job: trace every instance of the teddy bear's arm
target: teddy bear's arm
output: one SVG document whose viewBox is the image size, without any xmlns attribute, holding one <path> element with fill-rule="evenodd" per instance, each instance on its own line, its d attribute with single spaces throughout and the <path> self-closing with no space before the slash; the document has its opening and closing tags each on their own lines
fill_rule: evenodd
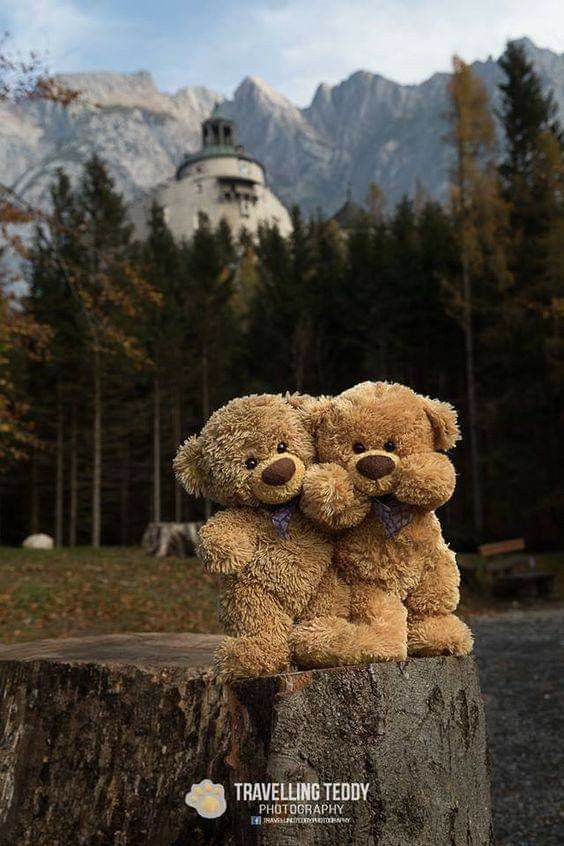
<svg viewBox="0 0 564 846">
<path fill-rule="evenodd" d="M 432 511 L 442 505 L 450 499 L 454 490 L 456 478 L 454 468 L 447 456 L 441 453 L 432 452 L 411 455 L 403 459 L 397 473 L 397 480 L 394 495 L 402 502 L 419 507 L 427 511 Z"/>
<path fill-rule="evenodd" d="M 433 551 L 417 587 L 407 596 L 406 602 L 411 618 L 418 618 L 433 615 L 452 613 L 457 607 L 459 602 L 459 592 L 460 576 L 454 552 L 443 543 Z"/>
<path fill-rule="evenodd" d="M 251 560 L 256 547 L 258 526 L 256 514 L 249 509 L 230 509 L 217 513 L 206 522 L 199 532 L 198 554 L 206 571 L 210 573 L 223 575 L 237 573 Z"/>
<path fill-rule="evenodd" d="M 367 515 L 370 509 L 370 501 L 365 495 L 356 490 L 348 473 L 343 467 L 334 463 L 314 465 L 307 470 L 305 475 L 300 506 L 303 513 L 315 523 L 324 529 L 330 531 L 339 531 L 358 525 Z"/>
</svg>

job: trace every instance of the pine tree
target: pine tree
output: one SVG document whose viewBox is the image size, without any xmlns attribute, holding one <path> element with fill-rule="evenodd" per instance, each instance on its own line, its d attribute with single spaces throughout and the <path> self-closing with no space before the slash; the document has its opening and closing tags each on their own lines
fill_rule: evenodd
<svg viewBox="0 0 564 846">
<path fill-rule="evenodd" d="M 488 95 L 484 85 L 463 61 L 454 56 L 453 63 L 453 74 L 449 87 L 450 104 L 449 117 L 451 128 L 448 138 L 454 149 L 451 195 L 453 215 L 460 259 L 460 276 L 450 288 L 451 306 L 461 323 L 465 345 L 467 404 L 473 501 L 474 529 L 479 536 L 483 530 L 482 475 L 478 434 L 478 411 L 475 330 L 476 290 L 480 280 L 484 280 L 491 291 L 496 291 L 509 283 L 505 252 L 506 209 L 501 199 L 495 162 L 495 126 L 489 107 Z"/>
<path fill-rule="evenodd" d="M 500 84 L 501 106 L 499 113 L 505 135 L 506 155 L 500 167 L 505 196 L 510 207 L 513 248 L 512 266 L 517 279 L 530 283 L 537 276 L 545 275 L 547 257 L 545 240 L 561 212 L 562 176 L 562 159 L 564 138 L 558 117 L 558 108 L 551 91 L 544 92 L 539 78 L 522 45 L 516 42 L 509 42 L 499 62 L 506 79 Z"/>
<path fill-rule="evenodd" d="M 550 91 L 544 91 L 539 77 L 521 45 L 510 41 L 499 63 L 506 77 L 501 85 L 501 116 L 507 151 L 500 168 L 504 191 L 510 212 L 511 243 L 510 262 L 515 279 L 514 293 L 506 308 L 503 361 L 519 362 L 519 379 L 508 384 L 501 398 L 498 426 L 503 433 L 503 446 L 499 458 L 500 468 L 514 474 L 514 467 L 526 463 L 531 452 L 543 455 L 543 462 L 532 480 L 515 473 L 507 499 L 507 520 L 511 519 L 524 497 L 530 497 L 536 502 L 528 522 L 534 532 L 544 513 L 542 529 L 537 531 L 542 537 L 556 531 L 559 520 L 556 504 L 563 502 L 561 475 L 558 470 L 561 444 L 555 420 L 562 401 L 561 343 L 564 284 L 563 238 L 564 234 L 564 154 L 563 135 L 554 98 Z M 516 419 L 520 421 L 519 427 L 513 426 Z"/>
<path fill-rule="evenodd" d="M 102 441 L 103 383 L 105 369 L 113 356 L 124 357 L 141 366 L 146 360 L 139 334 L 139 316 L 148 305 L 160 306 L 160 299 L 151 286 L 138 272 L 131 259 L 130 249 L 132 232 L 123 201 L 101 160 L 94 154 L 85 166 L 78 196 L 78 205 L 82 222 L 80 227 L 81 243 L 84 257 L 80 267 L 73 269 L 87 317 L 92 379 L 92 546 L 99 546 L 101 541 Z"/>
</svg>

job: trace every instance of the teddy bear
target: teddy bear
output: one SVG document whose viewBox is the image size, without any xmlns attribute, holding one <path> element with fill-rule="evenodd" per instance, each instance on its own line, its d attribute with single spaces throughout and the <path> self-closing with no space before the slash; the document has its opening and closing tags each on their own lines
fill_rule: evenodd
<svg viewBox="0 0 564 846">
<path fill-rule="evenodd" d="M 443 539 L 440 525 L 434 511 L 451 497 L 455 486 L 455 470 L 445 452 L 453 447 L 460 436 L 455 409 L 447 403 L 423 397 L 404 385 L 382 382 L 364 382 L 332 399 L 304 406 L 303 411 L 309 431 L 314 431 L 320 464 L 310 467 L 305 476 L 300 508 L 314 523 L 335 534 L 335 563 L 352 590 L 349 623 L 372 626 L 381 639 L 380 660 L 401 660 L 406 656 L 463 655 L 471 651 L 473 640 L 469 629 L 454 613 L 459 601 L 459 574 L 455 556 Z M 298 662 L 303 666 L 323 666 L 354 661 L 354 638 L 349 627 L 339 615 L 341 586 L 336 578 L 334 606 L 329 595 L 324 596 L 324 612 L 294 628 L 291 641 Z"/>
<path fill-rule="evenodd" d="M 216 669 L 223 680 L 271 674 L 287 669 L 291 657 L 288 637 L 295 621 L 301 617 L 331 565 L 333 540 L 299 511 L 298 503 L 306 470 L 316 459 L 313 440 L 293 403 L 280 395 L 265 394 L 235 398 L 212 414 L 199 436 L 189 437 L 179 449 L 174 460 L 174 469 L 179 483 L 191 494 L 208 498 L 225 507 L 209 518 L 199 532 L 198 554 L 207 572 L 220 576 L 219 618 L 228 637 L 219 646 L 215 656 Z M 339 604 L 337 593 L 332 592 L 333 600 Z"/>
</svg>

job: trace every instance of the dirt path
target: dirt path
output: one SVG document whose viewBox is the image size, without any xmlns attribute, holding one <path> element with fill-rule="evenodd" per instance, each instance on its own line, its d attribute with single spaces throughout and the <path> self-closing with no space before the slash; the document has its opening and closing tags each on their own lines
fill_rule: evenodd
<svg viewBox="0 0 564 846">
<path fill-rule="evenodd" d="M 494 825 L 497 846 L 561 846 L 564 842 L 564 702 L 562 672 L 564 608 L 539 611 L 512 611 L 496 616 L 482 616 L 470 618 L 476 638 L 476 649 L 486 706 L 492 763 Z"/>
</svg>

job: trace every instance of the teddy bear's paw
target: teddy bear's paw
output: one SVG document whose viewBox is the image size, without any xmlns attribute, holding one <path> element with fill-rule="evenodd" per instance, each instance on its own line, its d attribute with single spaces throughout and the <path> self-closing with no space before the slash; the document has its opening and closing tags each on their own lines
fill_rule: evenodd
<svg viewBox="0 0 564 846">
<path fill-rule="evenodd" d="M 219 645 L 214 657 L 214 663 L 219 679 L 225 682 L 229 682 L 238 679 L 277 674 L 288 669 L 290 656 L 288 644 L 268 639 L 268 632 L 263 636 L 245 636 L 237 638 L 227 638 Z"/>
<path fill-rule="evenodd" d="M 300 668 L 317 668 L 368 663 L 379 661 L 405 661 L 407 654 L 406 637 L 401 638 L 401 633 L 383 633 L 368 625 L 356 625 L 342 618 L 331 617 L 313 619 L 295 627 L 290 637 L 295 662 Z"/>
<path fill-rule="evenodd" d="M 447 614 L 410 622 L 408 634 L 408 653 L 414 656 L 429 657 L 443 655 L 455 655 L 460 656 L 469 654 L 473 647 L 473 638 L 469 627 L 461 620 L 453 614 Z"/>
<path fill-rule="evenodd" d="M 349 625 L 345 619 L 334 617 L 318 617 L 295 626 L 290 635 L 289 639 L 294 661 L 299 667 L 308 669 L 329 667 L 349 663 L 344 654 L 343 645 Z"/>
<path fill-rule="evenodd" d="M 223 785 L 215 784 L 207 779 L 205 779 L 198 784 L 193 784 L 190 792 L 186 794 L 185 801 L 188 806 L 195 808 L 200 816 L 207 818 L 214 818 L 218 817 L 224 813 L 226 809 L 226 804 Z"/>
<path fill-rule="evenodd" d="M 366 656 L 365 661 L 374 662 L 404 662 L 407 658 L 407 639 L 405 630 L 403 626 L 397 627 L 387 626 L 383 627 L 364 625 L 358 625 L 357 640 Z"/>
<path fill-rule="evenodd" d="M 357 492 L 347 471 L 339 465 L 331 463 L 322 465 L 314 465 L 307 470 L 304 480 L 301 502 L 301 509 L 313 521 L 335 530 L 349 527 L 358 523 L 365 517 L 371 507 L 368 498 Z"/>
</svg>

